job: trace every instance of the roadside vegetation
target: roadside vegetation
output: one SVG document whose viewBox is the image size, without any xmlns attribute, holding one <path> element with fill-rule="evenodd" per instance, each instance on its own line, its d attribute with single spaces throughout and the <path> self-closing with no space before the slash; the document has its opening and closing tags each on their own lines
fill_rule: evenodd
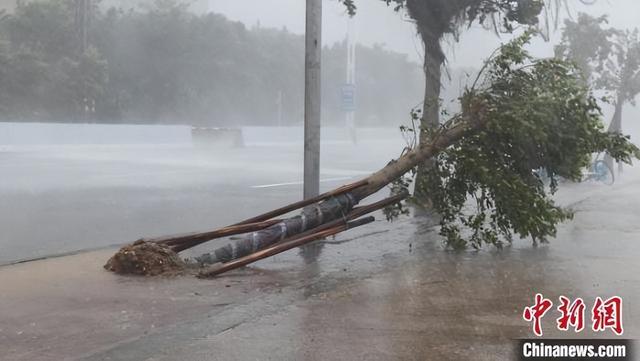
<svg viewBox="0 0 640 361">
<path fill-rule="evenodd" d="M 86 48 L 84 50 L 73 0 L 25 1 L 14 13 L 0 16 L 0 121 L 12 121 L 165 123 L 219 126 L 261 125 L 300 125 L 303 119 L 304 93 L 304 37 L 282 29 L 263 28 L 257 24 L 249 28 L 218 14 L 193 14 L 179 1 L 157 1 L 153 5 L 135 10 L 95 7 L 90 10 Z M 357 124 L 364 126 L 389 125 L 389 119 L 400 119 L 419 102 L 423 76 L 419 65 L 408 60 L 406 55 L 392 52 L 379 45 L 370 47 L 358 46 L 358 105 Z M 344 120 L 340 95 L 346 72 L 346 42 L 326 46 L 323 52 L 323 113 L 326 125 Z"/>
</svg>

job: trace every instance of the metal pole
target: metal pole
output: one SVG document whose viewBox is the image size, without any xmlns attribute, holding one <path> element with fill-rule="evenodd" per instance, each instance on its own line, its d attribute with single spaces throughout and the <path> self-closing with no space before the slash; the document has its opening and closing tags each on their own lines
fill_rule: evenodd
<svg viewBox="0 0 640 361">
<path fill-rule="evenodd" d="M 356 77 L 356 46 L 354 18 L 350 16 L 347 21 L 347 39 L 346 43 L 347 49 L 347 61 L 346 84 L 353 87 L 354 107 L 351 109 L 346 110 L 346 118 L 345 124 L 352 142 L 355 145 L 357 141 L 355 123 L 355 109 Z"/>
<path fill-rule="evenodd" d="M 277 100 L 277 124 L 279 127 L 283 126 L 283 92 L 281 89 L 278 93 Z"/>
<path fill-rule="evenodd" d="M 322 46 L 321 39 L 322 0 L 306 0 L 306 36 L 305 59 L 305 91 L 304 150 L 304 182 L 303 191 L 305 199 L 317 196 L 319 192 L 320 154 L 321 100 L 321 50 Z"/>
<path fill-rule="evenodd" d="M 91 5 L 91 0 L 76 0 L 76 24 L 80 42 L 80 52 L 84 54 L 88 46 L 88 34 L 89 16 Z"/>
</svg>

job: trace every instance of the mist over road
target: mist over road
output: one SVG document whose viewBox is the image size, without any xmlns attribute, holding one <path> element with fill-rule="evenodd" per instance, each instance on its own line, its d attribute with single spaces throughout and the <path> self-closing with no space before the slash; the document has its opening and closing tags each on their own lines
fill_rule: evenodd
<svg viewBox="0 0 640 361">
<path fill-rule="evenodd" d="M 0 246 L 0 264 L 16 261 L 125 243 L 144 237 L 211 229 L 233 223 L 281 205 L 298 200 L 302 197 L 302 147 L 293 136 L 289 142 L 273 141 L 284 136 L 275 128 L 269 132 L 259 128 L 247 131 L 246 147 L 200 147 L 185 142 L 182 134 L 173 135 L 178 141 L 168 144 L 164 136 L 162 144 L 102 144 L 55 144 L 0 145 Z M 338 130 L 327 130 L 327 140 L 322 147 L 321 189 L 327 190 L 365 176 L 384 165 L 402 151 L 403 141 L 398 130 L 391 128 L 375 131 L 389 136 L 385 139 L 364 138 L 355 146 L 344 140 L 329 140 Z"/>
</svg>

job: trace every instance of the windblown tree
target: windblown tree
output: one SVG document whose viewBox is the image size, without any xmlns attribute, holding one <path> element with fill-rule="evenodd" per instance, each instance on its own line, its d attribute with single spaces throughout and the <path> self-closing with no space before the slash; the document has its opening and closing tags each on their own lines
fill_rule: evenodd
<svg viewBox="0 0 640 361">
<path fill-rule="evenodd" d="M 628 103 L 635 105 L 635 100 L 640 91 L 640 34 L 637 28 L 631 31 L 615 29 L 607 26 L 607 17 L 596 18 L 582 12 L 576 20 L 566 20 L 561 44 L 556 47 L 556 53 L 558 57 L 576 62 L 584 74 L 587 81 L 593 84 L 596 89 L 606 92 L 613 100 L 615 110 L 608 131 L 622 133 L 622 116 L 624 105 Z M 611 157 L 607 155 L 607 163 L 612 167 L 613 161 Z"/>
<path fill-rule="evenodd" d="M 432 162 L 429 170 L 423 171 L 424 185 L 421 189 L 431 199 L 433 208 L 442 216 L 440 229 L 449 246 L 459 248 L 489 244 L 499 247 L 516 236 L 541 241 L 554 236 L 559 223 L 572 217 L 571 211 L 556 205 L 550 195 L 557 190 L 559 176 L 573 181 L 581 179 L 583 169 L 588 166 L 593 152 L 606 152 L 619 161 L 628 162 L 640 152 L 625 136 L 604 130 L 600 108 L 578 67 L 560 59 L 534 59 L 524 49 L 532 34 L 528 33 L 501 47 L 494 57 L 488 60 L 474 83 L 460 99 L 460 112 L 441 125 L 437 118 L 428 118 L 428 114 L 416 115 L 414 120 L 421 120 L 420 142 L 405 150 L 400 158 L 363 180 L 308 201 L 284 207 L 219 230 L 151 240 L 140 240 L 117 253 L 104 267 L 119 272 L 145 273 L 146 267 L 138 251 L 159 246 L 158 255 L 179 252 L 220 237 L 249 232 L 245 237 L 219 248 L 203 259 L 208 262 L 222 262 L 227 270 L 348 229 L 352 221 L 378 208 L 381 204 L 390 205 L 406 197 L 408 185 L 405 176 L 427 162 Z M 397 0 L 397 7 L 406 6 L 416 21 L 429 53 L 428 57 L 435 62 L 438 74 L 444 58 L 440 44 L 443 34 L 455 33 L 456 25 L 476 21 L 483 23 L 490 21 L 510 31 L 514 23 L 535 24 L 537 16 L 544 10 L 543 1 Z M 396 195 L 381 203 L 365 206 L 358 205 L 388 185 Z M 533 169 L 543 169 L 552 180 L 549 190 Z M 303 206 L 301 215 L 283 219 L 273 219 Z M 220 268 L 203 271 L 203 277 L 221 273 Z M 386 212 L 390 218 L 403 209 L 397 206 Z M 351 1 L 342 0 L 351 10 L 355 10 Z M 434 91 L 439 93 L 439 76 Z M 425 98 L 425 108 L 433 105 Z M 353 225 L 370 222 L 370 218 Z"/>
<path fill-rule="evenodd" d="M 487 63 L 473 87 L 467 89 L 460 99 L 461 111 L 432 131 L 426 141 L 406 150 L 402 156 L 363 180 L 308 201 L 285 207 L 216 231 L 150 240 L 141 240 L 117 253 L 105 267 L 117 272 L 145 273 L 149 266 L 143 261 L 190 248 L 218 237 L 249 232 L 247 236 L 218 249 L 200 260 L 226 263 L 222 267 L 205 270 L 202 276 L 210 276 L 312 241 L 369 222 L 371 218 L 350 222 L 385 205 L 392 205 L 406 197 L 405 175 L 427 160 L 437 160 L 428 175 L 438 180 L 428 190 L 435 209 L 442 215 L 441 232 L 451 247 L 480 247 L 486 243 L 500 247 L 515 235 L 541 241 L 555 235 L 557 224 L 571 217 L 571 212 L 555 204 L 542 181 L 531 169 L 543 168 L 552 178 L 551 193 L 556 190 L 558 176 L 574 180 L 581 179 L 583 168 L 589 164 L 592 153 L 606 151 L 618 160 L 628 162 L 640 153 L 627 137 L 604 131 L 597 102 L 584 82 L 579 69 L 572 64 L 558 59 L 534 59 L 523 49 L 532 34 L 527 33 L 500 49 Z M 362 201 L 391 184 L 396 194 L 387 200 L 366 206 L 358 206 Z M 304 206 L 300 215 L 284 219 L 272 219 Z M 139 257 L 146 250 L 154 250 L 151 257 Z M 397 207 L 386 213 L 392 216 Z"/>
<path fill-rule="evenodd" d="M 432 199 L 435 210 L 442 215 L 441 232 L 450 246 L 457 248 L 469 246 L 478 247 L 485 243 L 501 246 L 505 240 L 510 242 L 514 233 L 521 237 L 531 237 L 534 241 L 544 241 L 555 234 L 557 224 L 571 217 L 571 212 L 555 205 L 550 196 L 556 191 L 559 177 L 576 181 L 582 179 L 582 170 L 591 163 L 591 153 L 607 150 L 614 158 L 628 163 L 633 155 L 638 156 L 638 151 L 624 135 L 604 131 L 599 107 L 589 88 L 582 80 L 580 70 L 571 63 L 555 59 L 534 59 L 522 48 L 529 38 L 528 34 L 502 47 L 500 53 L 489 61 L 471 89 L 460 99 L 464 114 L 469 112 L 470 99 L 478 100 L 491 110 L 484 125 L 476 132 L 468 134 L 433 157 L 436 165 L 427 173 L 425 190 Z M 544 182 L 531 169 L 543 169 L 552 181 L 550 189 L 545 188 Z M 430 138 L 430 142 L 441 136 L 437 130 Z M 441 127 L 448 128 L 448 122 Z"/>
<path fill-rule="evenodd" d="M 431 130 L 436 129 L 440 122 L 440 97 L 442 74 L 442 69 L 446 59 L 442 44 L 444 39 L 449 36 L 457 40 L 461 30 L 470 27 L 473 23 L 477 23 L 494 32 L 512 32 L 517 26 L 536 27 L 544 34 L 548 34 L 550 29 L 558 22 L 560 8 L 566 5 L 566 0 L 381 0 L 393 6 L 395 10 L 406 9 L 409 15 L 415 22 L 417 30 L 424 44 L 424 70 L 426 79 L 422 114 L 419 118 L 421 125 L 419 142 L 428 142 Z M 434 165 L 432 160 L 418 166 L 414 196 L 414 200 L 423 206 L 430 207 L 431 200 L 428 193 L 427 174 Z M 352 15 L 357 11 L 353 0 L 340 0 Z M 545 19 L 542 24 L 538 24 L 541 16 Z M 579 0 L 584 3 L 591 3 L 584 0 Z"/>
</svg>

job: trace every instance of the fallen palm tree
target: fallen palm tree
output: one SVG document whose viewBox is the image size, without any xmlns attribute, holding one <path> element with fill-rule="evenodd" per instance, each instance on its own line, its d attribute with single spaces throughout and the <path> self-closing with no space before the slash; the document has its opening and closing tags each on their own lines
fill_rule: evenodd
<svg viewBox="0 0 640 361">
<path fill-rule="evenodd" d="M 202 257 L 205 262 L 217 264 L 200 272 L 203 277 L 213 276 L 298 246 L 371 222 L 371 218 L 359 219 L 370 213 L 399 203 L 408 196 L 406 174 L 411 174 L 419 164 L 429 160 L 435 161 L 430 181 L 425 183 L 426 191 L 432 196 L 434 209 L 442 215 L 441 232 L 451 247 L 473 246 L 478 247 L 485 243 L 501 246 L 502 239 L 510 240 L 513 233 L 539 241 L 554 235 L 558 223 L 570 217 L 570 212 L 555 205 L 541 181 L 531 169 L 543 168 L 552 180 L 551 193 L 555 190 L 557 177 L 579 180 L 582 168 L 588 165 L 591 153 L 606 151 L 617 160 L 628 161 L 639 152 L 624 136 L 603 131 L 600 109 L 574 66 L 555 59 L 534 60 L 522 48 L 529 38 L 528 34 L 506 45 L 488 62 L 472 87 L 460 98 L 461 112 L 427 136 L 428 141 L 410 148 L 399 158 L 365 179 L 313 198 L 286 206 L 228 227 L 208 232 L 141 240 L 120 250 L 104 267 L 116 272 L 140 274 L 161 273 L 140 262 L 148 258 L 155 259 L 154 265 L 164 266 L 161 256 L 167 257 L 166 262 L 173 262 L 177 253 L 215 239 L 238 234 L 247 235 Z M 394 193 L 390 198 L 365 206 L 358 206 L 362 201 L 390 184 Z M 464 205 L 474 199 L 476 207 L 472 214 L 465 214 Z M 303 209 L 299 215 L 282 219 L 273 219 L 298 209 Z"/>
<path fill-rule="evenodd" d="M 207 232 L 138 240 L 133 245 L 124 247 L 109 260 L 105 268 L 121 274 L 160 274 L 167 264 L 174 264 L 175 254 L 212 240 L 242 233 L 250 233 L 246 237 L 219 248 L 202 258 L 209 264 L 230 262 L 265 249 L 277 243 L 295 242 L 296 247 L 330 235 L 334 235 L 360 224 L 357 218 L 400 202 L 409 195 L 405 192 L 367 206 L 355 207 L 364 199 L 377 192 L 396 179 L 401 177 L 421 161 L 431 157 L 452 144 L 469 132 L 480 128 L 483 122 L 483 112 L 478 110 L 473 113 L 479 121 L 464 121 L 444 131 L 430 144 L 411 150 L 379 171 L 361 181 L 341 187 L 309 200 L 298 202 L 230 226 Z M 300 215 L 281 220 L 269 220 L 300 208 L 304 208 Z M 144 259 L 162 259 L 163 255 L 167 260 L 163 263 L 155 262 L 156 268 L 149 264 L 140 265 Z M 202 275 L 220 274 L 220 269 L 233 269 L 219 266 L 212 271 L 205 270 Z M 348 223 L 353 220 L 357 223 Z"/>
</svg>

